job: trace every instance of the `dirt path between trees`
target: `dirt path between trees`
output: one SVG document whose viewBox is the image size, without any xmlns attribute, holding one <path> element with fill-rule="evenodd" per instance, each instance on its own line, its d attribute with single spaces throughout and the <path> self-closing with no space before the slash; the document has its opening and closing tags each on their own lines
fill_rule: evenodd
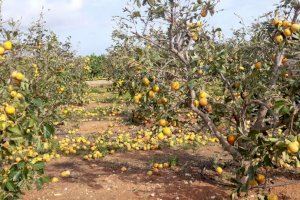
<svg viewBox="0 0 300 200">
<path fill-rule="evenodd" d="M 98 86 L 102 87 L 112 85 L 112 82 L 104 79 L 102 80 L 89 81 L 85 82 L 91 87 L 98 87 Z"/>
<path fill-rule="evenodd" d="M 59 177 L 60 181 L 57 183 L 52 183 L 48 184 L 40 191 L 35 190 L 27 192 L 22 199 L 27 200 L 147 200 L 215 200 L 230 199 L 231 188 L 223 184 L 221 180 L 211 178 L 216 176 L 212 166 L 212 160 L 217 157 L 229 157 L 218 145 L 208 145 L 195 150 L 173 150 L 167 149 L 151 151 L 144 151 L 122 152 L 109 155 L 99 160 L 87 161 L 80 156 L 63 157 L 59 160 L 51 161 L 46 168 L 46 174 L 52 177 Z M 100 134 L 106 130 L 119 131 L 125 130 L 130 131 L 140 128 L 123 122 L 126 116 L 117 114 L 108 118 L 102 118 L 85 121 L 81 119 L 68 122 L 60 129 L 65 130 L 76 127 L 81 135 L 91 134 Z M 150 162 L 154 160 L 163 162 L 170 157 L 175 155 L 179 158 L 179 166 L 174 170 L 168 169 L 162 170 L 149 177 L 146 172 L 151 169 Z M 280 199 L 300 199 L 300 184 L 294 184 L 294 185 L 278 187 L 270 191 L 279 194 Z M 101 99 L 82 106 L 85 109 L 95 109 L 104 105 L 107 107 L 112 106 L 114 102 L 101 101 Z M 112 83 L 102 80 L 100 81 L 92 81 L 87 84 L 93 87 L 106 87 Z M 71 170 L 71 176 L 67 178 L 60 178 L 60 173 L 65 170 Z M 247 199 L 257 199 L 255 195 L 250 195 Z M 293 179 L 300 180 L 299 175 L 294 175 Z M 287 181 L 287 178 L 278 177 L 282 181 Z M 106 95 L 100 93 L 97 95 L 101 98 Z M 126 166 L 126 170 L 120 170 Z"/>
</svg>

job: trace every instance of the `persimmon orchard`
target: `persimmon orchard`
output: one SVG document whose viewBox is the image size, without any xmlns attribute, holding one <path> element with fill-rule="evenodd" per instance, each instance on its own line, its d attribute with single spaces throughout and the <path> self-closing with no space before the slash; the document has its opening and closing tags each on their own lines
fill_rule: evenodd
<svg viewBox="0 0 300 200">
<path fill-rule="evenodd" d="M 230 38 L 225 38 L 221 29 L 210 24 L 210 19 L 222 14 L 217 0 L 130 0 L 122 16 L 115 18 L 117 27 L 113 32 L 112 38 L 114 42 L 105 55 L 78 56 L 72 49 L 70 41 L 60 42 L 56 34 L 46 29 L 42 17 L 26 31 L 20 28 L 14 20 L 8 22 L 1 20 L 0 75 L 0 199 L 13 199 L 50 198 L 39 193 L 27 194 L 26 190 L 42 189 L 43 184 L 61 184 L 59 188 L 64 188 L 68 181 L 72 179 L 72 184 L 83 177 L 90 185 L 91 173 L 87 176 L 73 174 L 77 169 L 77 174 L 82 173 L 81 166 L 92 168 L 109 162 L 103 157 L 113 157 L 118 152 L 118 160 L 128 153 L 151 157 L 151 166 L 144 174 L 154 179 L 158 173 L 164 175 L 173 173 L 174 177 L 191 176 L 187 170 L 188 161 L 183 165 L 177 155 L 184 153 L 184 158 L 190 158 L 187 149 L 214 151 L 218 147 L 218 155 L 207 155 L 210 159 L 208 163 L 198 167 L 202 178 L 209 179 L 209 183 L 223 184 L 232 199 L 240 199 L 255 191 L 260 199 L 278 199 L 277 194 L 270 194 L 268 190 L 274 182 L 269 175 L 282 170 L 294 175 L 300 172 L 300 25 L 299 19 L 300 5 L 299 0 L 282 0 L 274 9 L 249 26 L 235 30 Z M 118 167 L 122 175 L 135 168 L 129 165 L 132 160 L 126 160 L 127 164 L 122 166 L 109 164 L 113 174 Z M 70 164 L 56 164 L 57 175 L 48 175 L 46 166 L 53 167 L 54 162 L 62 162 L 70 157 Z M 157 153 L 167 154 L 171 151 L 176 155 L 156 160 Z M 212 171 L 214 178 L 205 174 L 206 168 Z M 107 175 L 108 170 L 104 173 L 98 173 L 99 177 Z M 108 78 L 111 83 L 106 80 L 94 81 L 100 78 Z M 200 163 L 201 156 L 193 154 Z M 71 164 L 74 168 L 65 168 Z M 60 183 L 60 178 L 67 181 Z M 92 176 L 97 175 L 94 169 Z M 154 197 L 153 193 L 146 198 Z"/>
</svg>

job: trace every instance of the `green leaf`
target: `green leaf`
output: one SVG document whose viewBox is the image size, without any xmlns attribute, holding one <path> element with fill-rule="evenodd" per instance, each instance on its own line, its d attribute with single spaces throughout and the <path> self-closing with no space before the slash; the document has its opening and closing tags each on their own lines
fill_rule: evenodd
<svg viewBox="0 0 300 200">
<path fill-rule="evenodd" d="M 267 155 L 265 155 L 264 160 L 265 167 L 266 166 L 272 166 L 272 162 L 271 158 Z"/>
<path fill-rule="evenodd" d="M 39 170 L 43 170 L 45 166 L 45 163 L 41 162 L 38 162 L 33 165 L 33 169 L 37 171 Z"/>
<path fill-rule="evenodd" d="M 273 143 L 277 142 L 279 139 L 277 138 L 268 138 L 268 142 L 269 141 Z"/>
<path fill-rule="evenodd" d="M 290 112 L 289 108 L 287 106 L 283 106 L 279 111 L 280 114 L 284 115 L 285 114 L 289 114 Z"/>
<path fill-rule="evenodd" d="M 133 12 L 132 17 L 133 18 L 141 17 L 141 16 L 140 12 L 136 11 L 137 12 Z"/>
<path fill-rule="evenodd" d="M 21 130 L 19 126 L 12 126 L 14 127 L 10 127 L 6 129 L 11 133 L 12 133 L 16 136 L 17 134 L 18 136 L 22 135 L 22 134 Z"/>
<path fill-rule="evenodd" d="M 53 126 L 49 124 L 45 124 L 43 128 L 44 136 L 45 138 L 49 138 L 54 134 L 55 130 Z"/>
<path fill-rule="evenodd" d="M 42 189 L 42 187 L 44 183 L 42 178 L 38 178 L 40 179 L 37 179 L 36 183 L 37 187 L 38 190 Z"/>
<path fill-rule="evenodd" d="M 37 107 L 43 107 L 43 101 L 42 100 L 38 98 L 39 99 L 34 99 L 32 100 L 32 104 Z"/>
<path fill-rule="evenodd" d="M 21 171 L 17 171 L 15 175 L 13 177 L 13 181 L 17 181 L 21 175 L 22 174 Z"/>
<path fill-rule="evenodd" d="M 8 181 L 7 183 L 6 181 L 5 187 L 8 191 L 12 192 L 15 191 L 15 186 L 13 182 L 12 181 Z"/>
</svg>

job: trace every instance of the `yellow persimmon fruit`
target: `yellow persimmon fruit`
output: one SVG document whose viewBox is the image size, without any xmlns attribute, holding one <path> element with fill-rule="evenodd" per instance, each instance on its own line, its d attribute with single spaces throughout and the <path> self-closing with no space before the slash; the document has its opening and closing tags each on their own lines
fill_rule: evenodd
<svg viewBox="0 0 300 200">
<path fill-rule="evenodd" d="M 283 32 L 283 33 L 286 37 L 290 37 L 292 34 L 292 32 L 290 28 L 286 28 Z"/>
<path fill-rule="evenodd" d="M 159 125 L 165 127 L 163 126 L 167 126 L 168 125 L 168 121 L 164 119 L 160 119 L 159 121 Z"/>
<path fill-rule="evenodd" d="M 12 50 L 12 48 L 13 46 L 11 41 L 5 41 L 3 44 L 4 49 L 7 50 Z"/>
<path fill-rule="evenodd" d="M 205 91 L 201 91 L 199 94 L 199 98 L 201 99 L 202 98 L 207 98 L 208 96 L 208 95 Z"/>
<path fill-rule="evenodd" d="M 275 42 L 279 44 L 283 42 L 284 39 L 282 35 L 280 34 L 279 34 L 275 36 Z"/>
<path fill-rule="evenodd" d="M 159 140 L 164 140 L 165 137 L 163 133 L 162 132 L 158 134 L 157 137 Z"/>
<path fill-rule="evenodd" d="M 61 177 L 69 177 L 71 174 L 72 173 L 68 170 L 61 172 Z"/>
<path fill-rule="evenodd" d="M 201 98 L 199 101 L 200 106 L 204 107 L 208 105 L 208 101 L 207 98 Z"/>
<path fill-rule="evenodd" d="M 258 185 L 257 181 L 254 179 L 253 180 L 249 180 L 248 182 L 249 186 L 253 187 Z"/>
<path fill-rule="evenodd" d="M 18 157 L 14 160 L 18 163 L 22 160 L 20 157 Z"/>
<path fill-rule="evenodd" d="M 5 51 L 5 48 L 1 46 L 0 47 L 0 55 L 4 55 Z"/>
<path fill-rule="evenodd" d="M 149 176 L 153 175 L 153 171 L 151 170 L 150 169 L 147 173 L 148 177 Z"/>
<path fill-rule="evenodd" d="M 164 97 L 160 99 L 160 102 L 163 104 L 167 104 L 168 103 L 168 99 Z"/>
<path fill-rule="evenodd" d="M 158 85 L 154 85 L 152 89 L 154 92 L 159 92 L 160 89 Z"/>
<path fill-rule="evenodd" d="M 165 129 L 164 127 L 162 131 L 164 135 L 171 136 L 172 134 L 172 132 L 170 128 L 169 127 L 165 127 Z"/>
<path fill-rule="evenodd" d="M 16 75 L 16 79 L 20 81 L 24 80 L 25 76 L 21 73 L 19 73 Z"/>
<path fill-rule="evenodd" d="M 216 171 L 220 176 L 223 172 L 223 169 L 221 167 L 217 167 L 216 170 Z"/>
<path fill-rule="evenodd" d="M 258 70 L 262 68 L 262 63 L 260 62 L 256 62 L 255 64 L 255 68 Z"/>
<path fill-rule="evenodd" d="M 299 145 L 298 141 L 294 141 L 296 142 L 290 142 L 287 146 L 288 151 L 292 153 L 297 153 L 299 150 Z"/>
<path fill-rule="evenodd" d="M 199 107 L 199 103 L 200 104 L 198 100 L 194 100 L 194 102 L 193 103 L 195 107 Z"/>
<path fill-rule="evenodd" d="M 255 178 L 258 184 L 262 184 L 265 183 L 265 176 L 262 174 L 257 174 Z"/>
<path fill-rule="evenodd" d="M 10 94 L 13 98 L 17 97 L 17 94 L 19 94 L 15 91 L 11 91 Z"/>
<path fill-rule="evenodd" d="M 150 82 L 148 78 L 146 77 L 145 76 L 142 80 L 142 81 L 145 86 L 149 86 L 150 84 Z"/>
<path fill-rule="evenodd" d="M 204 17 L 206 17 L 208 13 L 208 10 L 205 8 L 203 8 L 201 12 L 201 16 Z"/>
<path fill-rule="evenodd" d="M 59 180 L 57 177 L 53 177 L 51 181 L 52 183 L 56 183 L 60 181 Z"/>
<path fill-rule="evenodd" d="M 6 114 L 10 115 L 14 115 L 16 111 L 15 107 L 10 105 L 7 105 L 5 108 L 5 110 Z"/>
<path fill-rule="evenodd" d="M 285 19 L 282 23 L 282 26 L 286 28 L 290 27 L 292 24 L 292 23 L 286 20 Z"/>
<path fill-rule="evenodd" d="M 149 98 L 151 98 L 151 99 L 155 97 L 155 92 L 151 90 L 151 92 L 150 90 L 148 94 Z"/>
<path fill-rule="evenodd" d="M 291 25 L 291 31 L 294 32 L 299 32 L 300 30 L 300 24 L 297 24 L 295 23 Z"/>
<path fill-rule="evenodd" d="M 275 18 L 274 20 L 273 18 L 272 24 L 275 26 L 279 26 L 279 27 L 284 23 L 280 20 Z"/>
<path fill-rule="evenodd" d="M 267 196 L 267 200 L 279 200 L 278 196 L 275 194 L 270 194 Z"/>
<path fill-rule="evenodd" d="M 24 98 L 24 97 L 21 93 L 17 93 L 16 97 L 18 98 L 16 99 L 20 99 L 19 100 Z"/>
<path fill-rule="evenodd" d="M 227 140 L 230 145 L 234 145 L 234 144 L 236 140 L 236 136 L 234 135 L 229 135 L 227 138 Z"/>
<path fill-rule="evenodd" d="M 176 91 L 180 89 L 180 83 L 177 81 L 173 82 L 171 84 L 171 89 L 174 91 Z"/>
</svg>

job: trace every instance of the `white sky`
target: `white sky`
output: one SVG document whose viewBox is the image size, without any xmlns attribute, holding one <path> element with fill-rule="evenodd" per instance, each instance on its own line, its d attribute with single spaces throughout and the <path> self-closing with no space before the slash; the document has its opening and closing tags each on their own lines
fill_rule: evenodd
<svg viewBox="0 0 300 200">
<path fill-rule="evenodd" d="M 47 27 L 54 31 L 59 35 L 62 40 L 71 35 L 74 47 L 80 55 L 85 55 L 93 53 L 100 54 L 105 52 L 105 49 L 111 45 L 111 33 L 113 29 L 113 24 L 111 20 L 113 16 L 120 15 L 127 0 L 4 0 L 2 11 L 5 19 L 12 17 L 16 19 L 20 19 L 24 27 L 28 26 L 32 21 L 37 19 L 43 7 L 46 14 L 45 18 L 47 22 Z M 247 24 L 251 23 L 255 18 L 272 9 L 274 4 L 279 2 L 279 0 L 221 0 L 219 7 L 220 8 L 224 9 L 224 11 L 214 17 L 209 21 L 216 27 L 221 27 L 226 35 L 230 35 L 232 28 L 238 28 L 239 19 L 233 14 L 235 13 L 242 17 Z"/>
</svg>

